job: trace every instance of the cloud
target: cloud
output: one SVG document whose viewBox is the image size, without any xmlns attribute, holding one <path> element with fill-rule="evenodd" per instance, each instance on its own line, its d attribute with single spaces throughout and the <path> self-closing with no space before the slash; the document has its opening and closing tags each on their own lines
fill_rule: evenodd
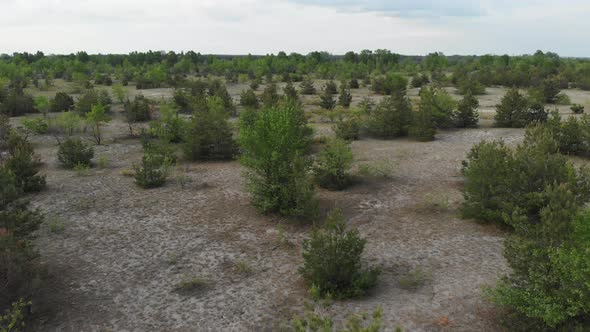
<svg viewBox="0 0 590 332">
<path fill-rule="evenodd" d="M 437 17 L 478 17 L 485 14 L 485 10 L 481 6 L 479 1 L 455 0 L 442 1 L 438 0 L 363 0 L 359 1 L 347 0 L 290 0 L 303 5 L 309 5 L 336 8 L 340 10 L 377 12 L 382 14 L 403 17 L 426 17 L 430 18 Z"/>
</svg>

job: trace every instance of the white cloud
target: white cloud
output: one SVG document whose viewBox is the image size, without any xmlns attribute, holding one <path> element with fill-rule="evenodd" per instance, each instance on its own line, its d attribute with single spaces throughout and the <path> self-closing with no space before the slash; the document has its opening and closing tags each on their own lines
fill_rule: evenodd
<svg viewBox="0 0 590 332">
<path fill-rule="evenodd" d="M 47 53 L 66 53 L 84 50 L 95 53 L 115 52 L 120 53 L 136 50 L 193 50 L 204 53 L 256 54 L 275 53 L 279 51 L 306 53 L 315 50 L 325 50 L 335 53 L 343 53 L 350 50 L 385 48 L 403 54 L 422 54 L 438 50 L 450 54 L 494 53 L 531 53 L 538 49 L 552 50 L 565 55 L 590 55 L 590 48 L 575 37 L 590 28 L 587 18 L 590 13 L 590 4 L 581 0 L 555 2 L 547 0 L 527 0 L 519 2 L 504 0 L 456 1 L 441 2 L 430 0 L 403 1 L 395 2 L 381 0 L 369 1 L 338 0 L 320 3 L 320 0 L 200 0 L 0 0 L 0 52 L 31 51 L 42 50 Z"/>
</svg>

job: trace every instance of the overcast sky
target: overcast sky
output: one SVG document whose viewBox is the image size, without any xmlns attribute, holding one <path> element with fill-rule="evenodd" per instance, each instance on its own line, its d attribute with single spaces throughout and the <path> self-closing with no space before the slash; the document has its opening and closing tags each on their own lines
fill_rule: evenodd
<svg viewBox="0 0 590 332">
<path fill-rule="evenodd" d="M 203 53 L 230 54 L 266 54 L 280 51 L 306 53 L 316 50 L 323 50 L 336 54 L 342 54 L 350 50 L 375 49 L 382 48 L 405 54 L 424 54 L 439 50 L 447 54 L 529 54 L 538 49 L 556 52 L 564 56 L 590 56 L 590 45 L 587 34 L 590 30 L 590 0 L 345 0 L 0 0 L 0 53 L 42 50 L 46 53 L 68 53 L 85 50 L 91 53 L 125 53 L 136 50 L 192 50 Z"/>
</svg>

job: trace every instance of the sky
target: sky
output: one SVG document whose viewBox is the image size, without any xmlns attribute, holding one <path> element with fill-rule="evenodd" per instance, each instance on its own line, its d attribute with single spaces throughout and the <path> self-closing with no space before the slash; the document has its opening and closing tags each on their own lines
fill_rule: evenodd
<svg viewBox="0 0 590 332">
<path fill-rule="evenodd" d="M 127 53 L 133 51 L 162 50 L 186 51 L 191 50 L 205 54 L 269 54 L 281 51 L 306 54 L 312 51 L 327 51 L 333 54 L 343 54 L 348 51 L 358 52 L 364 49 L 387 49 L 399 54 L 418 55 L 439 51 L 448 55 L 459 54 L 532 54 L 537 50 L 552 51 L 564 56 L 590 57 L 590 47 L 586 34 L 590 29 L 590 0 L 362 0 L 358 1 L 348 0 L 0 0 L 0 53 L 33 52 L 40 50 L 47 54 L 65 54 L 83 50 L 92 53 Z"/>
</svg>

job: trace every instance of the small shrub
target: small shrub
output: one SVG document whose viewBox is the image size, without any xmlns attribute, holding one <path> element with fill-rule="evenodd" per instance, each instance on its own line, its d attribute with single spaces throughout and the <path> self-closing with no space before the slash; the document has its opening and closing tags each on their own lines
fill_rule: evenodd
<svg viewBox="0 0 590 332">
<path fill-rule="evenodd" d="M 155 188 L 164 185 L 165 182 L 168 175 L 169 169 L 172 164 L 171 160 L 162 154 L 146 152 L 142 158 L 142 163 L 138 166 L 134 166 L 135 175 L 134 176 L 136 184 L 142 188 L 147 189 Z"/>
<path fill-rule="evenodd" d="M 381 331 L 383 310 L 381 308 L 377 308 L 370 317 L 366 314 L 356 314 L 348 316 L 344 324 L 344 329 L 336 329 L 332 317 L 322 315 L 315 312 L 312 308 L 308 308 L 302 317 L 296 315 L 289 323 L 288 331 L 299 332 L 331 332 L 335 331 L 346 332 L 376 332 Z M 394 331 L 397 332 L 402 332 L 399 328 Z"/>
<path fill-rule="evenodd" d="M 348 85 L 350 89 L 359 89 L 359 83 L 357 79 L 354 78 L 349 81 Z"/>
<path fill-rule="evenodd" d="M 328 94 L 333 95 L 337 94 L 337 88 L 335 82 L 331 80 L 329 80 L 329 81 L 325 83 L 323 90 L 324 92 Z"/>
<path fill-rule="evenodd" d="M 102 141 L 102 136 L 101 127 L 106 123 L 110 122 L 111 118 L 106 114 L 106 108 L 102 104 L 92 105 L 92 110 L 86 113 L 86 120 L 87 124 L 91 127 L 93 137 L 97 145 L 101 145 Z"/>
<path fill-rule="evenodd" d="M 313 95 L 316 93 L 316 89 L 315 88 L 312 80 L 306 77 L 300 84 L 300 93 L 303 95 Z"/>
<path fill-rule="evenodd" d="M 349 171 L 352 165 L 353 159 L 353 154 L 349 145 L 343 139 L 333 139 L 328 141 L 325 147 L 320 153 L 315 163 L 314 170 L 316 182 L 323 188 L 340 190 L 344 189 L 350 185 L 352 181 Z"/>
<path fill-rule="evenodd" d="M 34 150 L 30 142 L 23 136 L 13 131 L 9 136 L 8 143 L 8 155 L 4 162 L 4 167 L 15 175 L 17 186 L 25 192 L 36 192 L 40 191 L 44 188 L 46 183 L 45 176 L 38 174 L 40 167 L 40 162 L 37 156 L 35 155 Z"/>
<path fill-rule="evenodd" d="M 418 74 L 412 78 L 411 83 L 410 83 L 413 88 L 420 88 L 429 83 L 430 83 L 430 79 L 426 73 L 421 73 L 423 74 Z"/>
<path fill-rule="evenodd" d="M 387 95 L 396 95 L 405 94 L 408 84 L 408 82 L 406 78 L 398 74 L 393 73 L 389 73 L 384 77 L 378 77 L 373 79 L 371 87 L 372 91 L 378 94 Z"/>
<path fill-rule="evenodd" d="M 153 106 L 151 101 L 142 95 L 137 95 L 132 103 L 128 101 L 124 103 L 124 108 L 126 117 L 128 122 L 131 123 L 147 121 L 151 120 L 153 110 Z"/>
<path fill-rule="evenodd" d="M 0 113 L 11 117 L 24 115 L 28 113 L 36 113 L 37 111 L 35 107 L 33 97 L 25 93 L 21 90 L 14 88 L 10 89 L 6 96 L 0 105 Z"/>
<path fill-rule="evenodd" d="M 431 274 L 423 269 L 422 267 L 418 266 L 407 274 L 403 276 L 399 279 L 399 284 L 401 288 L 406 289 L 416 289 L 422 286 L 431 278 Z"/>
<path fill-rule="evenodd" d="M 495 125 L 498 127 L 521 128 L 533 122 L 546 120 L 548 114 L 541 103 L 530 101 L 517 90 L 519 89 L 510 89 L 502 99 L 501 104 L 496 106 Z"/>
<path fill-rule="evenodd" d="M 458 104 L 456 113 L 454 117 L 455 126 L 459 128 L 473 128 L 477 127 L 479 119 L 479 115 L 477 109 L 479 106 L 479 101 L 471 93 L 466 93 L 463 98 Z"/>
<path fill-rule="evenodd" d="M 165 142 L 172 143 L 177 143 L 182 142 L 187 126 L 187 121 L 178 115 L 178 110 L 171 105 L 167 104 L 162 104 L 160 107 L 160 115 L 158 119 L 149 123 L 149 134 L 158 138 Z"/>
<path fill-rule="evenodd" d="M 82 177 L 89 176 L 91 175 L 90 171 L 90 167 L 89 165 L 81 164 L 77 164 L 75 165 L 74 165 L 73 169 L 78 177 Z"/>
<path fill-rule="evenodd" d="M 357 140 L 360 136 L 361 124 L 361 120 L 356 116 L 352 115 L 344 119 L 340 118 L 333 127 L 333 129 L 337 137 L 347 141 Z"/>
<path fill-rule="evenodd" d="M 61 164 L 66 168 L 71 169 L 78 165 L 89 166 L 91 165 L 91 161 L 94 156 L 94 149 L 89 145 L 84 143 L 81 139 L 77 138 L 67 138 L 64 142 L 59 144 L 58 151 L 58 159 Z"/>
<path fill-rule="evenodd" d="M 391 178 L 394 170 L 394 164 L 389 160 L 383 160 L 375 162 L 369 164 L 363 164 L 359 165 L 358 172 L 359 176 L 366 178 L 377 178 L 384 179 Z"/>
<path fill-rule="evenodd" d="M 291 82 L 289 82 L 285 87 L 283 90 L 284 97 L 287 101 L 294 102 L 298 102 L 299 100 L 299 95 L 297 91 Z"/>
<path fill-rule="evenodd" d="M 349 89 L 347 89 L 345 85 L 341 83 L 340 94 L 338 100 L 338 104 L 343 107 L 348 108 L 350 105 L 352 101 L 352 96 Z"/>
<path fill-rule="evenodd" d="M 346 231 L 346 225 L 341 210 L 333 210 L 327 218 L 325 228 L 320 230 L 314 230 L 310 239 L 305 241 L 303 245 L 303 256 L 304 262 L 300 272 L 307 283 L 318 288 L 321 297 L 327 297 L 332 296 L 339 299 L 360 296 L 376 284 L 380 270 L 376 268 L 368 269 L 363 269 L 361 258 L 367 240 L 361 239 L 357 230 Z"/>
<path fill-rule="evenodd" d="M 72 97 L 66 93 L 64 92 L 57 92 L 55 96 L 50 102 L 50 106 L 49 108 L 50 112 L 62 112 L 69 111 L 73 110 L 74 106 L 74 101 Z"/>
<path fill-rule="evenodd" d="M 211 286 L 211 282 L 205 278 L 199 277 L 185 277 L 182 281 L 175 285 L 174 290 L 181 293 L 190 293 L 201 292 L 205 290 Z"/>
<path fill-rule="evenodd" d="M 106 91 L 102 90 L 99 91 L 92 89 L 81 95 L 76 105 L 76 110 L 79 114 L 84 115 L 92 111 L 93 107 L 100 105 L 105 108 L 105 112 L 110 112 L 110 106 L 112 102 L 110 97 Z"/>
<path fill-rule="evenodd" d="M 3 314 L 0 314 L 0 331 L 5 332 L 13 332 L 24 331 L 26 328 L 26 324 L 28 309 L 32 304 L 32 301 L 26 302 L 22 297 L 19 300 L 13 303 L 9 308 L 5 310 Z"/>
<path fill-rule="evenodd" d="M 48 124 L 46 120 L 42 118 L 24 118 L 21 123 L 28 130 L 33 133 L 38 134 L 45 134 L 47 133 L 49 128 Z"/>
<path fill-rule="evenodd" d="M 245 107 L 258 108 L 259 104 L 258 99 L 253 89 L 243 90 L 240 96 L 240 104 Z"/>
<path fill-rule="evenodd" d="M 584 112 L 585 107 L 583 105 L 579 104 L 573 104 L 571 107 L 571 111 L 576 114 L 583 114 Z"/>
<path fill-rule="evenodd" d="M 274 83 L 269 83 L 271 84 L 267 84 L 262 94 L 261 99 L 263 107 L 268 108 L 277 106 L 280 100 L 280 98 L 278 94 L 278 89 L 276 84 Z"/>
<path fill-rule="evenodd" d="M 336 101 L 333 96 L 333 94 L 324 89 L 321 95 L 320 96 L 320 102 L 319 104 L 323 109 L 330 110 L 334 109 L 336 105 Z"/>
<path fill-rule="evenodd" d="M 104 169 L 108 167 L 109 161 L 107 156 L 100 156 L 97 161 L 97 167 L 101 169 Z"/>
</svg>

